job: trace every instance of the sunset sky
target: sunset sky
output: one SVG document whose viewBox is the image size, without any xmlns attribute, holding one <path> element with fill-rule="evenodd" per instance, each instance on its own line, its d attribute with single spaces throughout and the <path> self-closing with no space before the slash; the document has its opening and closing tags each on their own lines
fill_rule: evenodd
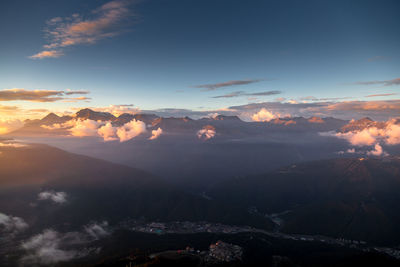
<svg viewBox="0 0 400 267">
<path fill-rule="evenodd" d="M 400 113 L 400 36 L 399 1 L 290 1 L 243 1 L 229 0 L 179 1 L 175 0 L 111 1 L 48 1 L 14 0 L 0 2 L 0 60 L 0 115 L 2 119 L 40 117 L 51 111 L 60 112 L 73 112 L 80 108 L 89 107 L 105 110 L 121 105 L 120 109 L 134 111 L 158 111 L 167 115 L 200 115 L 218 111 L 239 114 L 244 110 L 265 108 L 289 115 L 313 115 L 350 117 L 358 112 L 380 118 L 392 117 Z"/>
</svg>

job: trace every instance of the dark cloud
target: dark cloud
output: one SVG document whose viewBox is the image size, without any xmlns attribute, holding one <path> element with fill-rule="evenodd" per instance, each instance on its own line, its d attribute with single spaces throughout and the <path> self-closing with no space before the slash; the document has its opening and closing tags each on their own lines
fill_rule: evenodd
<svg viewBox="0 0 400 267">
<path fill-rule="evenodd" d="M 400 78 L 396 78 L 391 80 L 375 81 L 365 81 L 355 82 L 355 84 L 362 85 L 380 85 L 387 86 L 400 85 Z"/>
<path fill-rule="evenodd" d="M 85 95 L 90 93 L 91 92 L 82 90 L 78 91 L 80 90 L 75 91 L 69 90 L 65 92 L 65 95 L 72 95 L 76 94 L 81 95 Z"/>
<path fill-rule="evenodd" d="M 280 94 L 283 92 L 276 90 L 272 90 L 274 91 L 268 91 L 252 93 L 246 93 L 243 91 L 237 91 L 227 94 L 211 97 L 214 98 L 229 98 L 243 96 L 267 96 Z"/>
<path fill-rule="evenodd" d="M 225 82 L 217 83 L 213 84 L 209 84 L 197 85 L 191 87 L 198 88 L 202 88 L 203 90 L 201 91 L 211 91 L 216 90 L 220 88 L 234 86 L 241 85 L 245 85 L 255 83 L 262 81 L 264 81 L 261 79 L 251 79 L 247 80 L 233 80 Z"/>
</svg>

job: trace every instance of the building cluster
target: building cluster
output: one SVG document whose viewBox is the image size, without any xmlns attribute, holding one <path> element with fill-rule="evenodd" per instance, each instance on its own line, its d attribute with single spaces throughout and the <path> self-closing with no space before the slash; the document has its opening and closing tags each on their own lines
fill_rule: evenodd
<svg viewBox="0 0 400 267">
<path fill-rule="evenodd" d="M 215 262 L 213 261 L 222 262 L 227 262 L 240 261 L 242 258 L 243 253 L 243 249 L 240 246 L 227 243 L 226 243 L 222 241 L 219 241 L 214 244 L 209 245 L 209 251 L 205 258 L 206 262 L 207 261 Z"/>
<path fill-rule="evenodd" d="M 252 229 L 251 227 L 241 226 L 242 227 L 236 226 L 226 225 L 217 223 L 203 222 L 195 222 L 183 221 L 167 222 L 163 223 L 159 222 L 154 222 L 148 223 L 137 221 L 131 221 L 126 227 L 134 231 L 149 233 L 162 234 L 168 234 L 172 233 L 176 234 L 201 233 L 221 233 L 232 234 L 251 231 Z"/>
</svg>

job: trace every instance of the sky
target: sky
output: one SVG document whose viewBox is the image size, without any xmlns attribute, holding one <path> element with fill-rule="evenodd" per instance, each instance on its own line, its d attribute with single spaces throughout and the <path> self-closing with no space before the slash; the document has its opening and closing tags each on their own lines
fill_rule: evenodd
<svg viewBox="0 0 400 267">
<path fill-rule="evenodd" d="M 302 1 L 170 0 L 115 1 L 91 0 L 45 1 L 5 0 L 0 2 L 0 108 L 1 119 L 40 117 L 49 112 L 74 112 L 80 108 L 89 107 L 104 110 L 154 111 L 168 115 L 200 115 L 215 112 L 235 113 L 264 107 L 286 115 L 312 115 L 348 117 L 355 114 L 374 116 L 380 118 L 392 117 L 400 113 L 400 36 L 399 1 Z"/>
</svg>

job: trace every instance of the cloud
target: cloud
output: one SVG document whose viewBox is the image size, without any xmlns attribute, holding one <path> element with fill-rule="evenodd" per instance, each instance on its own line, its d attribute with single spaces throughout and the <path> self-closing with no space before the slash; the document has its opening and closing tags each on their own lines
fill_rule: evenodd
<svg viewBox="0 0 400 267">
<path fill-rule="evenodd" d="M 81 137 L 102 137 L 104 141 L 110 141 L 119 140 L 120 142 L 124 142 L 136 137 L 141 134 L 146 132 L 146 127 L 145 123 L 139 120 L 134 119 L 127 123 L 119 127 L 113 126 L 111 121 L 96 121 L 88 119 L 84 120 L 77 119 L 73 119 L 61 124 L 46 125 L 42 125 L 41 127 L 49 130 L 66 129 L 72 136 Z"/>
<path fill-rule="evenodd" d="M 308 122 L 313 123 L 325 123 L 325 122 L 322 118 L 318 117 L 314 117 L 316 116 L 310 118 L 309 117 Z"/>
<path fill-rule="evenodd" d="M 28 225 L 22 218 L 4 214 L 0 212 L 0 233 L 3 232 L 10 234 L 15 234 L 21 232 L 25 230 L 29 227 Z"/>
<path fill-rule="evenodd" d="M 38 199 L 41 200 L 50 200 L 58 204 L 63 204 L 67 202 L 67 194 L 64 192 L 46 191 L 44 191 L 38 194 Z"/>
<path fill-rule="evenodd" d="M 117 136 L 116 138 L 117 128 L 112 126 L 111 122 L 108 122 L 103 126 L 98 129 L 97 133 L 102 137 L 104 141 L 111 141 L 118 140 Z"/>
<path fill-rule="evenodd" d="M 0 140 L 0 147 L 11 147 L 16 148 L 29 147 L 27 146 L 29 145 L 20 143 L 12 142 L 1 142 Z"/>
<path fill-rule="evenodd" d="M 208 140 L 216 136 L 216 130 L 214 126 L 210 125 L 207 125 L 205 126 L 197 132 L 197 136 L 199 139 Z"/>
<path fill-rule="evenodd" d="M 73 14 L 72 16 L 63 18 L 57 17 L 47 21 L 47 27 L 45 28 L 46 38 L 49 42 L 44 47 L 46 50 L 40 52 L 30 57 L 35 59 L 37 58 L 58 57 L 64 55 L 62 49 L 62 48 L 79 45 L 92 45 L 103 39 L 110 38 L 118 35 L 123 32 L 124 27 L 126 27 L 128 21 L 133 15 L 129 8 L 130 4 L 134 1 L 124 0 L 116 0 L 107 3 L 92 11 L 90 18 L 85 18 L 79 14 Z"/>
<path fill-rule="evenodd" d="M 192 86 L 192 87 L 196 88 L 200 88 L 204 89 L 201 91 L 211 91 L 216 90 L 220 88 L 234 86 L 241 85 L 245 85 L 259 82 L 264 80 L 258 79 L 250 79 L 248 80 L 233 80 L 225 82 L 218 83 L 212 84 L 205 84 Z"/>
<path fill-rule="evenodd" d="M 375 94 L 364 96 L 368 98 L 371 97 L 376 97 L 387 96 L 398 95 L 395 93 L 387 93 L 383 94 Z"/>
<path fill-rule="evenodd" d="M 44 265 L 52 265 L 61 262 L 67 261 L 85 256 L 87 254 L 77 250 L 69 249 L 64 249 L 65 246 L 80 244 L 85 242 L 82 238 L 80 234 L 76 232 L 71 232 L 64 234 L 58 232 L 51 229 L 48 229 L 43 231 L 43 232 L 32 237 L 28 240 L 22 243 L 22 248 L 26 250 L 28 255 L 27 255 L 22 258 L 22 262 L 25 264 Z"/>
<path fill-rule="evenodd" d="M 267 96 L 274 95 L 282 93 L 283 92 L 275 90 L 273 91 L 268 91 L 252 93 L 246 93 L 243 91 L 237 91 L 227 94 L 211 97 L 214 98 L 229 98 L 243 96 Z"/>
<path fill-rule="evenodd" d="M 150 140 L 154 140 L 158 138 L 163 132 L 164 131 L 160 128 L 156 129 L 158 130 L 152 130 L 152 136 L 148 139 Z"/>
<path fill-rule="evenodd" d="M 108 225 L 108 221 L 104 221 L 100 223 L 94 222 L 84 227 L 86 233 L 96 240 L 109 235 L 110 233 L 107 229 Z"/>
<path fill-rule="evenodd" d="M 146 126 L 144 122 L 137 120 L 134 119 L 129 122 L 125 124 L 117 129 L 117 135 L 119 138 L 121 143 L 129 140 L 145 132 L 146 132 Z"/>
<path fill-rule="evenodd" d="M 15 88 L 11 89 L 6 89 L 0 90 L 0 101 L 15 101 L 22 100 L 20 101 L 43 102 L 52 102 L 69 99 L 78 100 L 86 100 L 89 98 L 67 98 L 64 96 L 72 93 L 70 91 L 64 92 L 66 91 L 50 90 L 29 90 L 21 88 Z"/>
<path fill-rule="evenodd" d="M 17 119 L 9 120 L 4 120 L 0 119 L 0 135 L 2 134 L 6 134 L 13 131 L 18 129 L 22 127 L 23 127 L 24 123 L 21 121 Z"/>
<path fill-rule="evenodd" d="M 275 113 L 275 114 L 271 112 L 264 108 L 263 108 L 257 112 L 258 113 L 253 114 L 252 119 L 253 121 L 262 122 L 266 122 L 276 118 L 279 118 L 280 116 L 280 114 L 279 113 Z"/>
<path fill-rule="evenodd" d="M 87 256 L 94 249 L 78 249 L 79 244 L 80 246 L 107 236 L 112 233 L 108 229 L 108 221 L 104 221 L 100 223 L 93 222 L 83 227 L 83 231 L 61 233 L 52 229 L 45 229 L 42 233 L 35 235 L 23 242 L 21 246 L 25 251 L 26 255 L 22 257 L 21 262 L 24 265 L 54 265 L 58 263 L 80 258 Z"/>
<path fill-rule="evenodd" d="M 0 101 L 10 101 L 21 100 L 37 102 L 53 102 L 58 100 L 62 100 L 63 91 L 49 90 L 29 90 L 23 89 L 16 88 L 12 89 L 6 89 L 0 90 Z"/>
<path fill-rule="evenodd" d="M 65 91 L 65 95 L 72 95 L 76 94 L 81 95 L 85 95 L 90 93 L 90 91 L 80 90 L 72 90 L 68 89 Z"/>
<path fill-rule="evenodd" d="M 375 144 L 374 149 L 374 150 L 369 151 L 368 150 L 367 155 L 378 156 L 385 156 L 389 155 L 385 152 L 383 150 L 380 144 Z"/>
<path fill-rule="evenodd" d="M 98 132 L 98 128 L 103 124 L 102 122 L 86 119 L 88 120 L 72 120 L 63 125 L 67 125 L 66 126 L 72 125 L 72 128 L 68 129 L 72 136 L 81 137 L 97 136 Z"/>
<path fill-rule="evenodd" d="M 400 145 L 400 127 L 399 120 L 393 119 L 383 123 L 378 123 L 370 126 L 361 130 L 356 130 L 343 133 L 333 133 L 332 135 L 336 137 L 341 138 L 346 140 L 352 145 L 360 147 L 365 146 L 374 146 L 373 150 L 367 152 L 367 155 L 382 156 L 389 155 L 383 151 L 381 144 L 392 145 Z M 379 125 L 381 126 L 374 126 Z"/>
<path fill-rule="evenodd" d="M 384 80 L 378 81 L 380 80 L 370 81 L 364 81 L 356 82 L 353 84 L 364 85 L 380 85 L 387 86 L 400 85 L 400 78 L 394 78 L 396 79 L 388 80 Z"/>
<path fill-rule="evenodd" d="M 361 131 L 350 132 L 344 133 L 337 133 L 336 136 L 340 138 L 346 139 L 350 144 L 357 146 L 368 146 L 373 145 L 376 141 L 376 137 L 379 130 L 375 127 L 371 127 L 373 128 L 368 128 Z"/>
<path fill-rule="evenodd" d="M 368 58 L 368 62 L 373 62 L 377 61 L 386 60 L 387 58 L 388 57 L 380 56 L 373 56 L 375 57 Z"/>
<path fill-rule="evenodd" d="M 54 58 L 57 58 L 62 56 L 65 54 L 62 51 L 58 50 L 45 50 L 30 56 L 29 57 L 29 58 L 34 59 Z"/>
</svg>

